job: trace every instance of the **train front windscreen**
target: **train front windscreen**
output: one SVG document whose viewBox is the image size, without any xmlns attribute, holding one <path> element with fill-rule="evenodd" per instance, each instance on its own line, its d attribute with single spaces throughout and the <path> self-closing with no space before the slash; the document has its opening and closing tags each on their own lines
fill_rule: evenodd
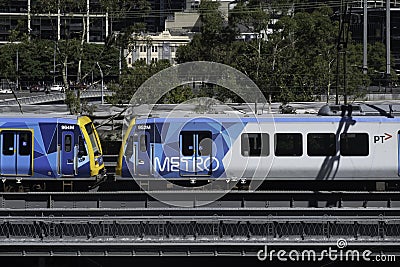
<svg viewBox="0 0 400 267">
<path fill-rule="evenodd" d="M 100 149 L 100 145 L 94 131 L 95 131 L 93 127 L 93 123 L 87 123 L 85 126 L 85 128 L 89 136 L 92 146 L 94 153 L 95 156 L 97 156 L 101 154 Z"/>
</svg>

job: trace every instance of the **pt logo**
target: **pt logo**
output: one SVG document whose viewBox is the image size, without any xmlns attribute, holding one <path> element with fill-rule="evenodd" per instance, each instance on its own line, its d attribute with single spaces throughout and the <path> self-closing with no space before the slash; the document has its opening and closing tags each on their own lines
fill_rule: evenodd
<svg viewBox="0 0 400 267">
<path fill-rule="evenodd" d="M 385 143 L 383 142 L 389 139 L 392 138 L 392 135 L 388 134 L 389 133 L 384 133 L 384 135 L 376 136 L 374 136 L 374 143 Z"/>
</svg>

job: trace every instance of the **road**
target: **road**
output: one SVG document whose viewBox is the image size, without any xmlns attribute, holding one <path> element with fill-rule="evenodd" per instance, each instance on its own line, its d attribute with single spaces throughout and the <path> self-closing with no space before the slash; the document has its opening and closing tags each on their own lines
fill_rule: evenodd
<svg viewBox="0 0 400 267">
<path fill-rule="evenodd" d="M 28 90 L 17 90 L 19 91 L 15 91 L 15 93 L 18 98 L 34 96 L 47 95 L 45 92 L 31 92 Z M 11 94 L 0 94 L 0 101 L 3 100 L 5 100 L 14 99 L 14 95 L 10 93 Z M 61 93 L 58 91 L 51 91 L 48 93 Z M 90 91 L 95 91 L 100 89 L 93 90 L 95 89 L 91 89 Z"/>
<path fill-rule="evenodd" d="M 15 93 L 18 98 L 23 97 L 37 96 L 41 95 L 45 95 L 45 92 L 32 92 L 32 93 L 28 90 L 23 90 L 19 91 L 15 91 Z M 14 95 L 12 94 L 0 94 L 0 100 L 13 99 L 14 99 Z"/>
</svg>

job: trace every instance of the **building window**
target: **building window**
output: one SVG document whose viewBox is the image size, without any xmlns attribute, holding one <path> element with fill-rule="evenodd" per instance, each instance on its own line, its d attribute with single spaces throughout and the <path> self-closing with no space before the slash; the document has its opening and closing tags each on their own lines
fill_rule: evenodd
<svg viewBox="0 0 400 267">
<path fill-rule="evenodd" d="M 303 154 L 302 147 L 302 134 L 298 133 L 277 133 L 279 134 L 275 134 L 275 155 L 278 156 L 300 156 Z"/>
<path fill-rule="evenodd" d="M 157 52 L 158 51 L 157 46 L 152 46 L 152 52 Z"/>
<path fill-rule="evenodd" d="M 340 152 L 342 156 L 368 156 L 369 152 L 369 148 L 368 135 L 367 133 L 342 133 L 340 136 Z"/>
<path fill-rule="evenodd" d="M 241 135 L 241 152 L 242 156 L 250 157 L 255 156 L 268 156 L 269 154 L 269 135 L 266 133 L 246 133 Z"/>
<path fill-rule="evenodd" d="M 335 134 L 331 133 L 311 133 L 307 135 L 307 154 L 310 156 L 332 156 L 336 155 L 336 143 Z"/>
<path fill-rule="evenodd" d="M 128 58 L 128 64 L 132 64 L 132 59 L 130 58 Z"/>
<path fill-rule="evenodd" d="M 146 52 L 146 45 L 140 45 L 139 47 L 141 48 L 139 49 L 141 53 L 142 52 Z"/>
</svg>

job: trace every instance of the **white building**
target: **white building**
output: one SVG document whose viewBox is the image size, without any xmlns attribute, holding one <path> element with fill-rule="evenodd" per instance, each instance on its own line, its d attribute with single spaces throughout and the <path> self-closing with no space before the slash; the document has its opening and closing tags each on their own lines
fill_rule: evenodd
<svg viewBox="0 0 400 267">
<path fill-rule="evenodd" d="M 171 64 L 176 64 L 176 51 L 179 46 L 188 44 L 190 40 L 189 36 L 185 35 L 171 35 L 169 31 L 164 31 L 158 35 L 142 35 L 135 38 L 135 42 L 125 51 L 126 59 L 128 67 L 132 67 L 133 63 L 138 60 L 142 60 L 149 64 L 156 61 L 164 59 L 170 60 Z"/>
</svg>

